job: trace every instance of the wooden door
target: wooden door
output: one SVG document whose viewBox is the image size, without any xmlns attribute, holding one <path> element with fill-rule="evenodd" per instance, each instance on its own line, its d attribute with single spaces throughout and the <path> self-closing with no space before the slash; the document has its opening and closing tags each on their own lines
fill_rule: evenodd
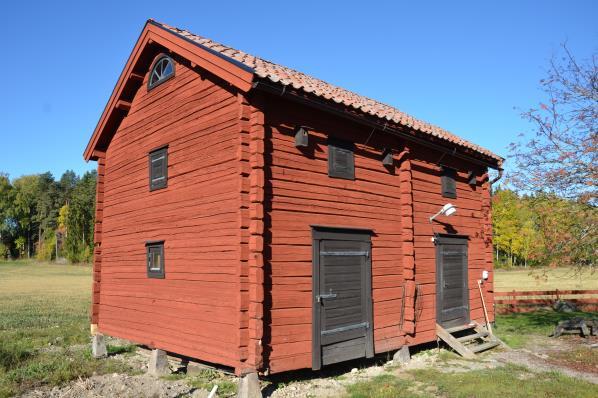
<svg viewBox="0 0 598 398">
<path fill-rule="evenodd" d="M 468 274 L 468 253 L 467 238 L 461 237 L 436 237 L 437 289 L 436 287 L 437 302 L 437 323 L 444 327 L 449 327 L 467 324 L 470 320 L 469 307 Z"/>
<path fill-rule="evenodd" d="M 322 366 L 357 358 L 373 356 L 371 277 L 371 245 L 370 234 L 360 231 L 333 229 L 335 230 L 314 230 L 313 293 L 313 369 L 318 369 Z"/>
</svg>

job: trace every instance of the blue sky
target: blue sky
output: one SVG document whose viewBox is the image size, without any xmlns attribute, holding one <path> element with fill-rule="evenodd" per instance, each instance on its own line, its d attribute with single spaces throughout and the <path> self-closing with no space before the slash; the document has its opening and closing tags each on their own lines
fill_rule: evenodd
<svg viewBox="0 0 598 398">
<path fill-rule="evenodd" d="M 0 63 L 3 93 L 0 97 L 0 170 L 13 177 L 50 170 L 57 178 L 68 168 L 80 173 L 96 166 L 83 162 L 82 153 L 125 62 L 147 18 L 188 29 L 196 33 L 299 70 L 392 105 L 419 118 L 440 126 L 505 156 L 507 145 L 529 128 L 514 107 L 525 108 L 536 105 L 542 98 L 538 86 L 550 57 L 565 39 L 573 53 L 582 58 L 587 57 L 598 48 L 598 26 L 594 19 L 598 12 L 598 1 L 536 1 L 452 2 L 376 1 L 360 2 L 338 1 L 224 1 L 45 1 L 33 2 L 22 0 L 3 4 L 0 30 L 3 41 L 4 61 Z"/>
</svg>

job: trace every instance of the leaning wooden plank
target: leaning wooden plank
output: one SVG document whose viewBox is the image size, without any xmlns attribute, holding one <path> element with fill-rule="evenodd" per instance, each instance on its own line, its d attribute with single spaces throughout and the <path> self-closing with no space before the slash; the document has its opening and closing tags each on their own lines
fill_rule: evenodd
<svg viewBox="0 0 598 398">
<path fill-rule="evenodd" d="M 470 350 L 462 344 L 446 330 L 440 325 L 436 324 L 436 332 L 438 337 L 439 337 L 462 356 L 467 359 L 471 359 L 475 358 L 475 354 Z"/>
</svg>

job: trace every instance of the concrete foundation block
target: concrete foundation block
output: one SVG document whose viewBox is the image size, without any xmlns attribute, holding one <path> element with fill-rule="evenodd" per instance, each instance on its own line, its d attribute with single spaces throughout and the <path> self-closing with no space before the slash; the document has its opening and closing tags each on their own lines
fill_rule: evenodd
<svg viewBox="0 0 598 398">
<path fill-rule="evenodd" d="M 105 342 L 104 335 L 98 333 L 93 335 L 92 340 L 92 356 L 95 358 L 102 358 L 107 356 L 107 350 Z"/>
<path fill-rule="evenodd" d="M 171 373 L 170 369 L 167 355 L 165 351 L 158 349 L 154 349 L 151 353 L 148 368 L 148 373 L 155 376 L 163 376 Z"/>
<path fill-rule="evenodd" d="M 408 346 L 404 346 L 396 352 L 393 357 L 393 364 L 395 365 L 399 365 L 404 364 L 409 362 L 411 358 L 410 355 L 409 347 Z"/>
<path fill-rule="evenodd" d="M 248 373 L 239 380 L 237 398 L 262 398 L 262 396 L 259 379 L 257 373 Z"/>
</svg>

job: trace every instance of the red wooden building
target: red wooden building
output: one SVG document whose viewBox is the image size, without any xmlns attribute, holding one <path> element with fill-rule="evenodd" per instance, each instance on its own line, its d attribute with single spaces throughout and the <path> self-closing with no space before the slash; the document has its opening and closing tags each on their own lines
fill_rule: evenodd
<svg viewBox="0 0 598 398">
<path fill-rule="evenodd" d="M 491 152 L 396 109 L 298 72 L 185 31 L 150 20 L 144 27 L 84 152 L 85 159 L 98 162 L 92 325 L 96 330 L 163 350 L 234 368 L 238 374 L 257 370 L 271 373 L 303 368 L 317 369 L 327 364 L 436 340 L 436 323 L 448 327 L 485 319 L 477 284 L 484 269 L 490 273 L 483 292 L 493 321 L 492 259 L 489 168 L 500 170 L 502 159 Z M 452 216 L 440 215 L 430 222 L 430 217 L 450 202 L 458 209 Z"/>
</svg>

